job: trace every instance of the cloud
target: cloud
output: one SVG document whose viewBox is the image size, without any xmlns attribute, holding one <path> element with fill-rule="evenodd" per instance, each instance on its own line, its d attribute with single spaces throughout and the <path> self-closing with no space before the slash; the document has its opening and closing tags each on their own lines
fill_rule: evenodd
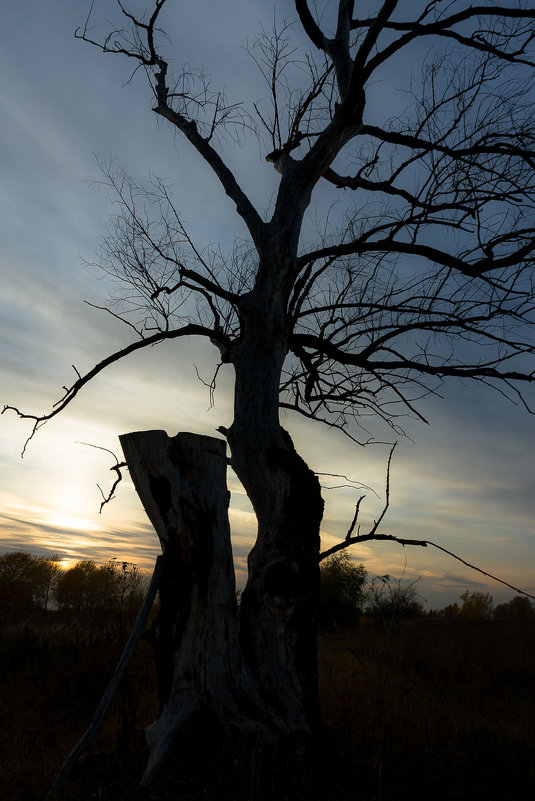
<svg viewBox="0 0 535 801">
<path fill-rule="evenodd" d="M 150 91 L 141 79 L 125 87 L 132 65 L 77 42 L 71 34 L 87 12 L 76 3 L 31 0 L 24 4 L 10 3 L 4 9 L 0 69 L 8 77 L 0 101 L 0 156 L 3 182 L 0 197 L 2 292 L 0 298 L 0 400 L 34 412 L 48 411 L 75 376 L 72 363 L 82 372 L 131 341 L 131 330 L 82 304 L 82 298 L 104 304 L 108 289 L 100 274 L 81 265 L 80 254 L 91 260 L 111 207 L 105 197 L 83 181 L 99 177 L 94 154 L 116 161 L 141 181 L 151 173 L 173 180 L 177 204 L 198 243 L 221 242 L 224 249 L 236 233 L 246 235 L 233 207 L 205 165 L 193 158 L 188 143 L 176 144 L 172 129 L 158 124 L 150 109 Z M 171 434 L 183 429 L 209 434 L 232 420 L 231 370 L 220 376 L 215 409 L 209 409 L 209 391 L 197 380 L 192 363 L 207 377 L 216 362 L 210 346 L 193 340 L 165 344 L 130 357 L 106 371 L 33 441 L 23 463 L 19 456 L 29 425 L 7 414 L 0 418 L 0 485 L 10 505 L 3 505 L 2 532 L 4 547 L 69 547 L 79 558 L 129 554 L 132 561 L 149 561 L 159 548 L 131 486 L 125 481 L 112 508 L 99 517 L 97 483 L 108 487 L 111 456 L 74 444 L 80 440 L 119 451 L 118 434 L 133 430 L 162 427 Z M 400 441 L 392 463 L 390 508 L 381 531 L 399 536 L 429 538 L 498 574 L 503 570 L 521 585 L 533 586 L 535 491 L 532 464 L 533 419 L 485 388 L 445 384 L 445 400 L 430 397 L 421 407 L 431 426 L 406 421 L 410 439 Z M 389 445 L 360 448 L 337 432 L 284 413 L 283 418 L 300 452 L 315 471 L 343 474 L 366 486 L 323 491 L 327 508 L 321 534 L 325 545 L 345 537 L 359 495 L 366 494 L 359 517 L 363 532 L 370 529 L 385 504 L 385 474 Z M 353 548 L 354 559 L 364 561 L 370 572 L 422 576 L 433 590 L 456 593 L 458 584 L 482 581 L 470 571 L 448 574 L 448 556 L 381 542 Z M 229 147 L 225 152 L 262 211 L 268 206 L 277 175 L 254 148 Z M 187 34 L 205 25 L 208 4 L 201 2 L 182 8 L 166 7 L 171 28 L 182 28 L 183 56 L 195 63 L 208 61 L 216 43 Z M 270 89 L 259 86 L 244 50 L 226 49 L 222 62 L 214 64 L 218 84 L 226 84 L 233 102 L 254 85 L 260 100 Z M 242 578 L 255 527 L 250 505 L 238 481 L 229 473 L 233 505 L 231 515 L 237 564 Z M 218 38 L 239 31 L 255 32 L 267 9 L 262 1 L 243 0 L 218 19 Z M 87 520 L 97 529 L 53 526 L 50 520 Z M 96 0 L 95 21 L 113 12 Z M 286 0 L 280 8 L 281 17 L 295 10 Z M 395 439 L 387 428 L 380 438 Z"/>
<path fill-rule="evenodd" d="M 150 525 L 110 527 L 105 526 L 98 529 L 76 528 L 67 521 L 63 524 L 36 519 L 26 512 L 24 518 L 4 513 L 0 513 L 0 548 L 4 551 L 23 550 L 39 555 L 50 556 L 56 554 L 61 558 L 81 560 L 94 559 L 101 562 L 106 561 L 114 557 L 133 562 L 145 568 L 150 568 L 160 550 L 154 533 Z"/>
</svg>

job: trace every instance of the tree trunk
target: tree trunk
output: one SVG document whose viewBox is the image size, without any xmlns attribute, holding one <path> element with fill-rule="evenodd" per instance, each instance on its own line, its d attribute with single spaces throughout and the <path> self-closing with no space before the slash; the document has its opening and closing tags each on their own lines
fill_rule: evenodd
<svg viewBox="0 0 535 801">
<path fill-rule="evenodd" d="M 164 563 L 160 585 L 160 611 L 154 643 L 161 707 L 159 719 L 147 729 L 149 757 L 143 781 L 149 781 L 166 755 L 173 740 L 200 714 L 210 715 L 210 724 L 225 733 L 233 729 L 261 728 L 263 712 L 257 702 L 256 686 L 241 657 L 236 618 L 236 593 L 228 517 L 229 494 L 226 487 L 226 446 L 222 440 L 186 433 L 170 438 L 162 430 L 124 434 L 120 439 L 133 482 L 161 542 Z"/>
<path fill-rule="evenodd" d="M 242 308 L 245 332 L 239 346 L 234 351 L 233 363 L 236 371 L 234 421 L 227 434 L 231 452 L 231 464 L 245 488 L 256 514 L 258 525 L 257 539 L 248 559 L 249 577 L 241 598 L 240 637 L 247 663 L 258 681 L 265 700 L 281 716 L 287 733 L 312 732 L 318 718 L 316 649 L 319 600 L 319 531 L 324 508 L 318 479 L 297 453 L 289 436 L 279 423 L 279 389 L 281 370 L 287 351 L 282 311 L 278 319 L 274 299 L 270 300 L 251 297 L 251 312 Z"/>
<path fill-rule="evenodd" d="M 284 736 L 311 734 L 317 719 L 316 629 L 319 591 L 319 528 L 323 506 L 317 479 L 295 451 L 289 437 L 277 423 L 268 439 L 242 419 L 244 430 L 235 425 L 229 435 L 237 468 L 258 515 L 258 538 L 249 558 L 249 577 L 242 601 L 239 633 L 236 617 L 236 596 L 228 514 L 225 444 L 222 440 L 185 433 L 170 439 L 164 431 L 133 432 L 120 438 L 132 480 L 161 542 L 164 562 L 160 584 L 160 613 L 153 639 L 161 707 L 159 718 L 147 730 L 149 756 L 143 782 L 149 782 L 174 742 L 197 717 L 222 734 L 253 731 L 268 742 Z"/>
<path fill-rule="evenodd" d="M 316 641 L 319 604 L 319 528 L 322 517 L 323 505 L 317 478 L 295 451 L 288 435 L 281 429 L 285 446 L 273 443 L 266 449 L 257 448 L 257 468 L 254 475 L 243 479 L 258 518 L 258 537 L 248 559 L 249 577 L 241 598 L 240 639 L 248 666 L 258 680 L 265 703 L 270 705 L 283 720 L 286 734 L 313 733 L 318 717 Z M 234 431 L 231 436 L 233 443 L 233 464 L 238 463 L 239 439 Z"/>
</svg>

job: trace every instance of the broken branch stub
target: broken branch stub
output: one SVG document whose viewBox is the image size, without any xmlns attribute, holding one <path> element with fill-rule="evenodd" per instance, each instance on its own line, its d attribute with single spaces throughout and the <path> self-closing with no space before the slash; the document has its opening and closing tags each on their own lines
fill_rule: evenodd
<svg viewBox="0 0 535 801">
<path fill-rule="evenodd" d="M 226 485 L 226 443 L 221 439 L 183 432 L 171 438 L 163 431 L 147 431 L 122 435 L 120 440 L 134 485 L 161 542 L 164 563 L 160 583 L 160 614 L 154 631 L 154 649 L 161 705 L 160 718 L 146 731 L 150 754 L 144 780 L 149 780 L 165 756 L 173 739 L 197 712 L 208 709 L 223 726 L 239 713 L 237 699 L 246 682 L 240 657 L 236 619 L 236 596 L 228 514 L 229 495 Z"/>
</svg>

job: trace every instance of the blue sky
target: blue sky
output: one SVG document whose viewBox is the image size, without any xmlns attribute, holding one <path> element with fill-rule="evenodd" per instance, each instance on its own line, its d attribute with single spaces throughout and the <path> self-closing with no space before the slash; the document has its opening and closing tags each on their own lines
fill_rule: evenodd
<svg viewBox="0 0 535 801">
<path fill-rule="evenodd" d="M 104 304 L 109 287 L 103 276 L 83 263 L 93 258 L 111 206 L 93 183 L 100 178 L 96 159 L 114 161 L 141 182 L 151 174 L 170 179 L 193 234 L 203 243 L 228 242 L 232 233 L 243 233 L 230 205 L 207 169 L 150 110 L 150 94 L 140 74 L 128 84 L 130 64 L 74 40 L 73 30 L 84 21 L 89 2 L 20 0 L 4 9 L 0 45 L 1 92 L 0 97 L 0 276 L 0 401 L 34 412 L 47 411 L 73 377 L 73 364 L 82 372 L 131 339 L 128 329 L 82 301 Z M 197 380 L 194 363 L 208 380 L 215 363 L 210 347 L 194 341 L 162 345 L 112 367 L 31 442 L 23 461 L 19 456 L 29 427 L 10 413 L 0 417 L 0 550 L 23 549 L 38 553 L 58 553 L 66 559 L 118 557 L 149 567 L 159 548 L 128 479 L 121 485 L 117 499 L 100 514 L 97 483 L 105 487 L 113 480 L 110 455 L 78 443 L 92 443 L 120 454 L 117 436 L 126 431 L 155 428 L 209 433 L 231 421 L 231 374 L 221 375 L 214 408 L 209 409 L 208 390 Z M 396 450 L 392 470 L 391 508 L 382 532 L 404 537 L 429 539 L 535 595 L 535 484 L 532 458 L 535 418 L 481 387 L 446 385 L 442 398 L 430 398 L 420 407 L 432 425 L 410 423 Z M 212 18 L 213 3 L 180 4 L 180 17 L 170 20 L 182 32 L 180 57 L 214 71 L 233 99 L 262 92 L 243 47 L 273 15 L 264 2 L 221 2 Z M 351 553 L 372 572 L 415 580 L 429 607 L 455 600 L 467 587 L 491 592 L 498 601 L 514 594 L 436 551 L 369 542 Z M 285 416 L 298 448 L 317 472 L 344 474 L 369 487 L 362 510 L 363 533 L 382 509 L 387 446 L 358 447 L 338 433 Z M 255 147 L 229 152 L 238 175 L 261 211 L 268 209 L 277 177 Z M 324 490 L 327 504 L 322 534 L 326 548 L 346 533 L 360 490 L 349 488 Z M 233 495 L 231 521 L 240 577 L 254 530 L 253 517 L 243 492 L 232 475 L 228 476 Z M 277 4 L 280 17 L 291 11 L 291 2 Z M 104 2 L 95 4 L 95 19 L 103 19 Z M 338 484 L 336 479 L 321 478 L 325 484 Z"/>
</svg>

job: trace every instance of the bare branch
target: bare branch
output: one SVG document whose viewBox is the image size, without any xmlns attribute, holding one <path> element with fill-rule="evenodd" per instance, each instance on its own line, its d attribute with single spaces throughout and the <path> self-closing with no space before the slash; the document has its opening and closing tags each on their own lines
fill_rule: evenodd
<svg viewBox="0 0 535 801">
<path fill-rule="evenodd" d="M 109 469 L 115 472 L 117 476 L 111 488 L 106 495 L 98 483 L 97 486 L 103 499 L 98 512 L 101 513 L 104 506 L 115 498 L 115 491 L 117 487 L 122 480 L 122 476 L 121 469 L 127 466 L 127 463 L 123 461 L 119 462 L 117 456 L 109 449 L 89 443 L 79 442 L 79 444 L 101 450 L 112 455 L 116 463 Z"/>
<path fill-rule="evenodd" d="M 376 533 L 388 510 L 390 501 L 390 469 L 392 455 L 397 443 L 392 448 L 388 457 L 386 480 L 386 494 L 385 503 L 379 517 L 367 534 L 360 535 L 359 531 L 353 535 L 358 518 L 361 503 L 366 496 L 360 497 L 357 503 L 354 515 L 346 535 L 344 539 L 330 548 L 320 553 L 318 558 L 319 562 L 353 545 L 357 545 L 369 541 L 388 541 L 395 542 L 403 546 L 433 547 L 445 553 L 470 568 L 493 580 L 498 582 L 517 592 L 535 600 L 535 596 L 472 564 L 445 548 L 429 540 L 424 540 L 403 538 L 392 535 Z"/>
<path fill-rule="evenodd" d="M 243 219 L 249 230 L 254 241 L 260 242 L 264 228 L 264 224 L 253 205 L 238 184 L 233 174 L 210 143 L 214 129 L 214 121 L 219 115 L 219 95 L 216 95 L 216 110 L 207 136 L 203 137 L 199 131 L 197 121 L 189 118 L 177 108 L 173 108 L 173 100 L 182 100 L 184 109 L 188 109 L 194 98 L 186 92 L 174 92 L 168 83 L 168 62 L 159 55 L 155 41 L 156 23 L 166 0 L 155 0 L 154 10 L 147 24 L 137 18 L 119 1 L 118 4 L 122 13 L 132 25 L 132 33 L 131 37 L 122 29 L 115 29 L 102 41 L 93 40 L 88 34 L 89 15 L 83 28 L 76 31 L 75 36 L 94 46 L 99 47 L 103 52 L 123 55 L 138 61 L 140 65 L 151 71 L 153 75 L 156 105 L 153 109 L 158 115 L 165 118 L 180 131 L 212 169 L 219 180 L 225 192 L 235 204 L 238 213 Z M 205 106 L 207 102 L 205 98 L 200 101 L 201 108 Z M 229 113 L 225 110 L 223 114 L 223 118 Z"/>
<path fill-rule="evenodd" d="M 312 15 L 308 6 L 307 0 L 295 0 L 295 4 L 298 15 L 305 31 L 314 45 L 319 49 L 326 51 L 328 46 L 328 41 L 317 24 Z"/>
<path fill-rule="evenodd" d="M 129 345 L 112 354 L 101 361 L 93 368 L 66 389 L 64 394 L 54 405 L 52 411 L 47 414 L 39 415 L 24 413 L 16 407 L 4 404 L 1 414 L 11 410 L 20 418 L 34 421 L 32 432 L 26 441 L 21 455 L 23 456 L 29 443 L 42 425 L 52 419 L 67 407 L 75 398 L 83 387 L 103 371 L 106 367 L 135 352 L 146 347 L 150 347 L 165 341 L 194 335 L 207 337 L 226 346 L 229 344 L 225 336 L 219 333 L 194 324 L 184 326 L 182 329 L 158 333 Z"/>
<path fill-rule="evenodd" d="M 438 549 L 470 568 L 493 580 L 498 582 L 518 593 L 526 596 L 535 600 L 535 596 L 519 588 L 465 560 L 452 552 L 437 544 L 429 540 L 419 540 L 403 538 L 384 534 L 374 534 L 352 537 L 350 541 L 344 540 L 331 548 L 321 553 L 319 559 L 320 561 L 345 548 L 351 545 L 362 543 L 368 541 L 388 541 L 395 542 L 403 546 L 416 546 L 425 547 L 430 546 Z"/>
<path fill-rule="evenodd" d="M 319 557 L 319 562 L 324 559 L 352 544 L 369 539 L 380 538 L 385 535 L 375 535 L 384 518 L 388 510 L 390 502 L 390 475 L 391 459 L 397 443 L 394 443 L 390 451 L 387 463 L 386 478 L 386 490 L 385 503 L 380 515 L 373 525 L 367 535 L 360 535 L 352 536 L 354 530 L 357 522 L 361 503 L 365 496 L 360 497 L 357 503 L 354 516 L 344 540 L 340 543 L 321 553 Z M 416 541 L 411 541 L 410 544 L 416 544 Z M 405 544 L 409 544 L 407 540 Z"/>
</svg>

